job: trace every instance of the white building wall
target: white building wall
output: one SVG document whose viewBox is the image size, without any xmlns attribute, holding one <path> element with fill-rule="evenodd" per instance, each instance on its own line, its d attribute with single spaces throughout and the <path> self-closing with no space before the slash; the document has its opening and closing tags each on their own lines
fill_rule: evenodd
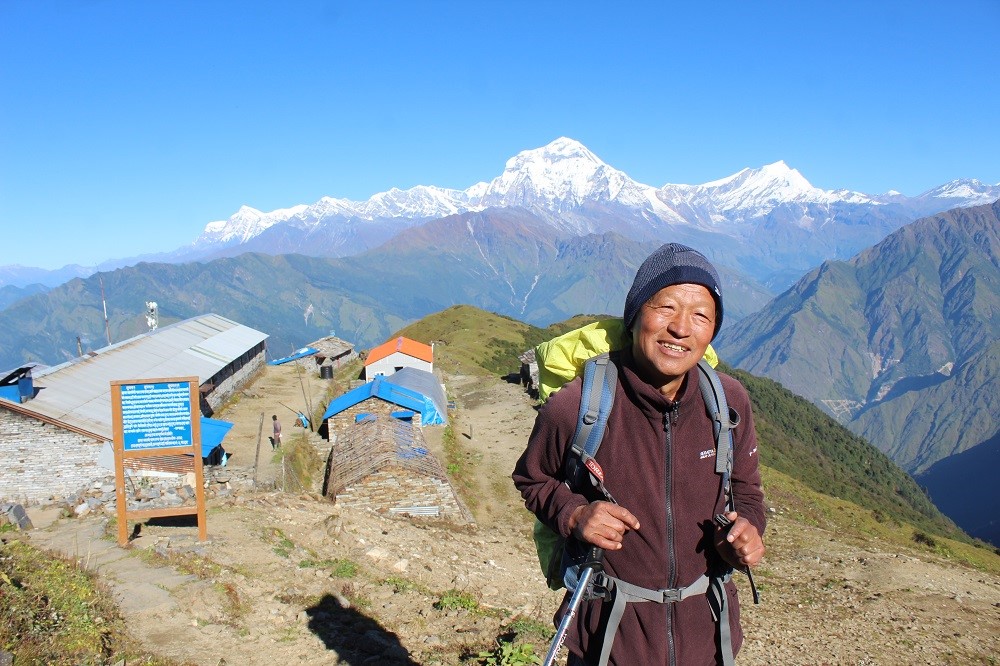
<svg viewBox="0 0 1000 666">
<path fill-rule="evenodd" d="M 72 495 L 93 483 L 95 479 L 103 479 L 111 472 L 98 466 L 97 461 L 103 442 L 76 433 L 0 407 L 0 500 L 30 504 L 44 502 L 56 497 Z"/>
<path fill-rule="evenodd" d="M 386 357 L 367 366 L 365 370 L 365 378 L 369 381 L 373 379 L 376 375 L 391 376 L 398 368 L 409 367 L 429 372 L 433 372 L 433 364 L 400 352 L 396 352 Z"/>
</svg>

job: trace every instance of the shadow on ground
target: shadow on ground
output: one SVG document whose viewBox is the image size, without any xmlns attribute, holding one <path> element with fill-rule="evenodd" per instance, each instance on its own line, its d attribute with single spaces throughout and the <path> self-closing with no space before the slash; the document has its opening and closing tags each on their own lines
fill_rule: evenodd
<svg viewBox="0 0 1000 666">
<path fill-rule="evenodd" d="M 355 665 L 377 663 L 381 665 L 418 665 L 411 660 L 407 651 L 400 642 L 397 635 L 381 626 L 378 622 L 349 607 L 345 607 L 335 596 L 326 594 L 314 605 L 305 610 L 309 617 L 308 628 L 322 640 L 328 649 L 336 652 L 340 663 Z"/>
</svg>

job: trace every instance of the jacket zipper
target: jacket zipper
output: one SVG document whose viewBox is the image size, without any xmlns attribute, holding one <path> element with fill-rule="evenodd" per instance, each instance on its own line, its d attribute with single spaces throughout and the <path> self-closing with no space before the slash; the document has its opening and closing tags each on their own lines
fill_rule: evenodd
<svg viewBox="0 0 1000 666">
<path fill-rule="evenodd" d="M 677 404 L 673 403 L 664 413 L 665 444 L 666 448 L 665 454 L 666 464 L 665 477 L 666 505 L 668 572 L 667 588 L 676 588 L 676 574 L 673 513 L 672 508 L 672 417 L 676 419 Z M 673 607 L 669 603 L 666 608 L 666 618 L 668 661 L 669 666 L 676 666 L 673 626 Z"/>
</svg>

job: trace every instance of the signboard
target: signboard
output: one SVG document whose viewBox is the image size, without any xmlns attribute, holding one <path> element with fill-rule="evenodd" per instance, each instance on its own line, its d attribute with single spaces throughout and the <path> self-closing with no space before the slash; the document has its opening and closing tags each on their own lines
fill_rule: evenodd
<svg viewBox="0 0 1000 666">
<path fill-rule="evenodd" d="M 116 493 L 118 516 L 118 541 L 123 547 L 128 541 L 127 520 L 182 515 L 197 515 L 200 541 L 207 540 L 207 534 L 201 449 L 200 416 L 198 405 L 199 378 L 194 377 L 117 380 L 111 382 L 111 401 L 116 473 Z M 158 469 L 183 474 L 193 473 L 195 500 L 194 506 L 181 506 L 129 511 L 127 504 L 125 478 L 125 467 L 135 470 Z"/>
<path fill-rule="evenodd" d="M 155 382 L 157 383 L 120 384 L 120 398 L 122 415 L 123 445 L 125 451 L 193 446 L 191 395 L 189 382 Z"/>
</svg>

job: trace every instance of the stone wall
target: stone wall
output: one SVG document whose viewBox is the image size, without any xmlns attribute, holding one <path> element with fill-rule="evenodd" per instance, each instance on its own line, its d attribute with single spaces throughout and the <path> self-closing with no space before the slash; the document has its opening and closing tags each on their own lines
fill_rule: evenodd
<svg viewBox="0 0 1000 666">
<path fill-rule="evenodd" d="M 328 457 L 324 489 L 326 495 L 347 506 L 367 508 L 381 514 L 398 514 L 444 518 L 459 523 L 473 523 L 473 517 L 454 492 L 440 463 L 428 450 L 420 426 L 394 419 L 386 414 L 399 408 L 385 400 L 371 399 L 338 416 L 343 417 L 337 437 Z M 356 413 L 378 414 L 375 419 L 354 423 Z"/>
<path fill-rule="evenodd" d="M 344 506 L 366 508 L 382 514 L 439 517 L 459 523 L 472 523 L 473 519 L 468 511 L 457 499 L 451 486 L 447 481 L 418 474 L 402 468 L 389 467 L 374 473 L 336 495 L 336 503 Z"/>
<path fill-rule="evenodd" d="M 254 379 L 263 369 L 266 363 L 265 354 L 262 352 L 251 359 L 238 370 L 215 387 L 205 398 L 214 413 L 231 397 Z"/>
<path fill-rule="evenodd" d="M 0 501 L 14 501 L 29 504 L 46 502 L 54 498 L 71 495 L 97 478 L 103 478 L 109 471 L 98 466 L 97 461 L 103 442 L 73 432 L 0 407 Z"/>
</svg>

